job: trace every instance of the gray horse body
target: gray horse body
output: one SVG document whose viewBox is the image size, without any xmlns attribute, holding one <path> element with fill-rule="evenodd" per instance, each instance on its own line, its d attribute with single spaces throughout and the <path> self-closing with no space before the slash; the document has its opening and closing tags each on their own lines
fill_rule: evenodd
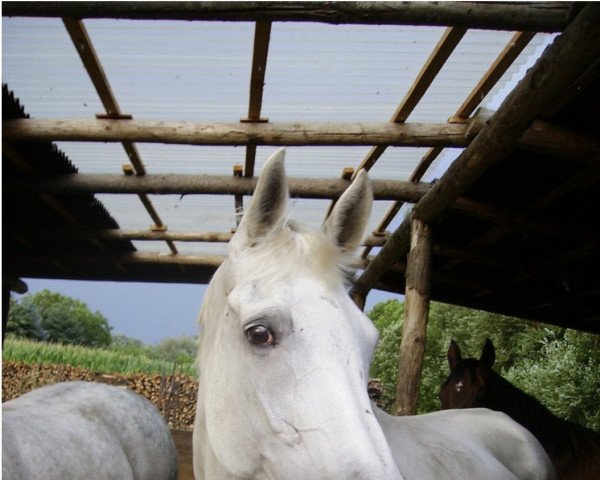
<svg viewBox="0 0 600 480">
<path fill-rule="evenodd" d="M 124 480 L 175 480 L 177 476 L 177 453 L 167 424 L 153 405 L 146 399 L 126 389 L 102 384 L 86 382 L 66 382 L 40 388 L 3 404 L 2 415 L 2 442 L 3 454 L 2 477 L 7 480 L 58 480 L 79 478 L 83 479 Z"/>
</svg>

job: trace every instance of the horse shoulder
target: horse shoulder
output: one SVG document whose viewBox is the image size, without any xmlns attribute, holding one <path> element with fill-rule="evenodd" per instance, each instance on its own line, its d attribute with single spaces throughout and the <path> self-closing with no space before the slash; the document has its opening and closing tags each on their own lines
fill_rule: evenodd
<svg viewBox="0 0 600 480">
<path fill-rule="evenodd" d="M 427 471 L 417 471 L 405 472 L 408 479 L 419 475 L 423 478 L 511 478 L 538 480 L 555 479 L 554 469 L 547 455 L 537 440 L 525 429 L 512 420 L 505 414 L 484 409 L 466 409 L 464 410 L 450 410 L 415 416 L 393 417 L 380 411 L 376 412 L 377 417 L 393 452 L 404 458 L 417 458 L 421 455 L 426 462 L 410 461 L 410 468 L 428 468 Z"/>
</svg>

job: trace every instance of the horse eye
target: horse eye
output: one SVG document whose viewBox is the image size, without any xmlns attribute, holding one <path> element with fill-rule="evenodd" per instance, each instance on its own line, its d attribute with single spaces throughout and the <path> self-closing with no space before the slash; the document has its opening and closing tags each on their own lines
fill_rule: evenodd
<svg viewBox="0 0 600 480">
<path fill-rule="evenodd" d="M 268 345 L 272 345 L 274 341 L 274 337 L 269 329 L 263 325 L 258 324 L 249 326 L 245 331 L 247 337 L 250 343 L 261 346 Z"/>
</svg>

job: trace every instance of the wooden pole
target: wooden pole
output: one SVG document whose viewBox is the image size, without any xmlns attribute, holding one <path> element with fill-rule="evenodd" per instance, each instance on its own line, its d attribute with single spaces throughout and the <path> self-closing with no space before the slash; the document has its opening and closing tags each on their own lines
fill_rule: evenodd
<svg viewBox="0 0 600 480">
<path fill-rule="evenodd" d="M 507 157 L 514 148 L 520 138 L 539 114 L 586 71 L 600 56 L 600 6 L 594 3 L 586 5 L 567 28 L 544 53 L 523 79 L 507 97 L 488 123 L 425 196 L 415 206 L 412 214 L 404 220 L 386 244 L 357 281 L 353 288 L 364 294 L 370 290 L 397 260 L 408 252 L 410 243 L 411 218 L 417 218 L 430 223 L 437 219 L 493 164 Z"/>
<path fill-rule="evenodd" d="M 482 111 L 468 124 L 368 123 L 337 123 L 327 122 L 306 124 L 300 123 L 214 123 L 172 122 L 108 119 L 84 120 L 16 119 L 3 121 L 3 146 L 12 147 L 6 142 L 53 141 L 122 142 L 128 143 L 137 142 L 175 144 L 216 145 L 269 145 L 292 146 L 325 145 L 354 146 L 375 145 L 379 155 L 389 146 L 466 147 L 482 131 L 493 112 Z M 520 147 L 565 158 L 597 165 L 599 142 L 594 137 L 572 131 L 537 120 L 517 140 Z M 368 169 L 376 159 L 374 156 L 360 165 Z"/>
<path fill-rule="evenodd" d="M 105 240 L 144 241 L 163 241 L 167 240 L 180 242 L 209 243 L 228 243 L 234 234 L 230 232 L 204 232 L 170 231 L 111 229 L 92 229 L 72 227 L 66 227 L 61 229 L 23 229 L 13 230 L 9 233 L 5 231 L 3 236 L 17 236 L 26 238 L 49 239 L 71 239 L 94 238 Z M 377 235 L 369 235 L 363 240 L 362 245 L 372 247 L 383 246 L 389 236 L 389 232 L 383 232 Z"/>
<path fill-rule="evenodd" d="M 361 311 L 364 311 L 365 304 L 366 302 L 366 298 L 361 294 L 357 292 L 353 292 L 351 295 L 352 300 Z"/>
<path fill-rule="evenodd" d="M 45 176 L 39 175 L 5 176 L 3 184 L 4 193 L 13 195 L 45 193 L 67 194 L 82 193 L 99 193 L 120 194 L 124 193 L 175 194 L 252 195 L 257 178 L 211 175 L 149 174 L 142 176 L 132 176 L 113 174 L 70 174 L 64 175 Z M 287 178 L 291 196 L 295 198 L 312 198 L 327 199 L 338 198 L 349 187 L 350 181 L 343 179 L 325 179 Z M 429 184 L 389 180 L 373 180 L 372 184 L 375 200 L 389 200 L 400 199 L 413 203 L 419 200 L 431 188 Z"/>
<path fill-rule="evenodd" d="M 3 282 L 2 285 L 2 345 L 5 339 L 7 326 L 8 317 L 10 301 L 10 289 L 6 282 Z"/>
<path fill-rule="evenodd" d="M 413 415 L 417 414 L 418 391 L 420 382 L 426 339 L 426 331 L 429 309 L 432 244 L 431 228 L 419 219 L 413 219 L 412 223 L 411 246 L 406 269 L 406 283 L 405 314 L 402 337 L 399 354 L 398 378 L 394 408 L 395 415 Z"/>
<path fill-rule="evenodd" d="M 568 23 L 573 8 L 571 2 L 499 2 L 491 4 L 481 4 L 477 2 L 272 2 L 167 2 L 163 1 L 149 2 L 134 1 L 130 2 L 4 2 L 3 7 L 3 16 L 63 17 L 84 18 L 117 18 L 151 20 L 253 21 L 289 21 L 330 23 L 453 26 L 483 29 L 506 30 L 561 31 Z"/>
<path fill-rule="evenodd" d="M 9 310 L 10 310 L 10 303 L 11 291 L 21 294 L 27 293 L 28 289 L 27 285 L 20 279 L 12 277 L 3 276 L 2 281 L 2 345 L 4 342 L 6 333 Z"/>
<path fill-rule="evenodd" d="M 118 119 L 15 119 L 2 121 L 3 140 L 16 142 L 37 141 L 133 142 L 204 145 L 275 145 L 282 146 L 337 145 L 355 146 L 359 145 L 432 146 L 465 147 L 468 143 L 465 137 L 466 126 L 461 124 L 375 123 L 335 123 L 331 122 L 311 123 L 215 123 L 171 122 Z"/>
</svg>

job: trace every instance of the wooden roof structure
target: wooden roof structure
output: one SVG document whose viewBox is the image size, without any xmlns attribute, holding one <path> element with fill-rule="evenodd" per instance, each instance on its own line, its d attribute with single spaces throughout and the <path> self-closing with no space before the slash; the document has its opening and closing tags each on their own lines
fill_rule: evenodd
<svg viewBox="0 0 600 480">
<path fill-rule="evenodd" d="M 600 214 L 600 128 L 596 119 L 600 98 L 600 5 L 562 2 L 472 4 L 408 2 L 11 2 L 3 4 L 3 16 L 61 17 L 107 112 L 94 120 L 31 119 L 7 86 L 3 86 L 3 277 L 5 285 L 16 285 L 21 277 L 127 281 L 207 283 L 224 257 L 179 254 L 178 242 L 228 242 L 232 232 L 170 232 L 153 206 L 152 194 L 196 194 L 229 195 L 237 199 L 252 193 L 255 184 L 254 165 L 257 145 L 292 145 L 372 146 L 362 163 L 338 179 L 290 179 L 291 196 L 336 200 L 359 168 L 371 169 L 388 146 L 430 146 L 409 181 L 373 180 L 375 200 L 394 200 L 392 208 L 365 242 L 364 267 L 353 288 L 354 295 L 365 296 L 372 288 L 404 293 L 407 254 L 410 247 L 411 220 L 416 218 L 432 226 L 433 250 L 430 292 L 431 299 L 592 332 L 600 333 Z M 260 117 L 271 22 L 298 22 L 433 25 L 448 27 L 389 123 L 269 123 Z M 132 119 L 122 113 L 81 20 L 91 18 L 256 21 L 248 118 L 239 123 L 156 122 Z M 514 37 L 452 118 L 445 124 L 415 124 L 406 121 L 468 28 L 514 30 Z M 246 164 L 233 176 L 147 174 L 136 147 L 139 142 L 202 145 L 240 145 L 246 147 Z M 53 141 L 122 142 L 131 162 L 122 175 L 80 174 L 54 145 Z M 536 32 L 562 32 L 495 112 L 477 110 L 478 104 Z M 156 225 L 148 231 L 122 230 L 94 195 L 102 192 L 137 195 Z M 432 162 L 447 146 L 465 148 L 443 176 L 433 184 L 419 182 Z M 157 240 L 168 242 L 169 255 L 137 252 L 132 241 Z M 404 203 L 415 206 L 392 232 L 386 231 Z M 374 256 L 370 249 L 381 246 Z"/>
</svg>

